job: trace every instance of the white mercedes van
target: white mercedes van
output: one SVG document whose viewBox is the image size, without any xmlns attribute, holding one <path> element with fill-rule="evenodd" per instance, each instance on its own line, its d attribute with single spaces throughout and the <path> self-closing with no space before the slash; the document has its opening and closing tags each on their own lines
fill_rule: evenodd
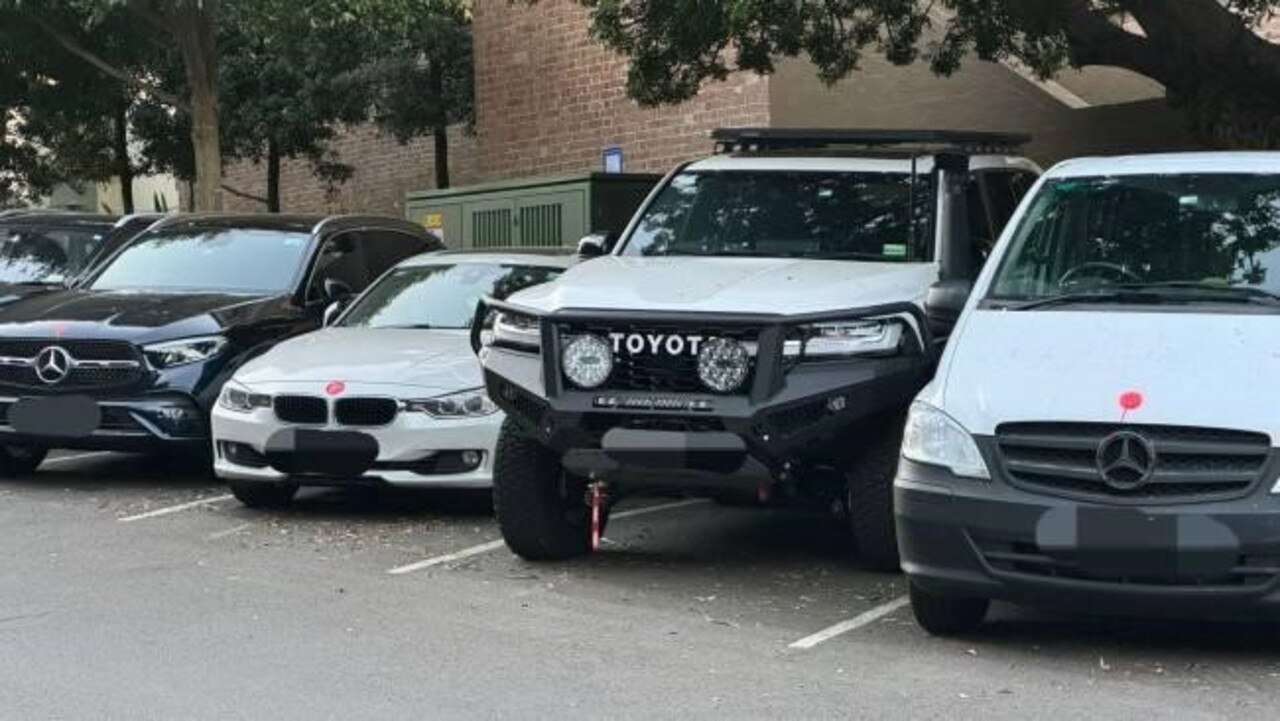
<svg viewBox="0 0 1280 721">
<path fill-rule="evenodd" d="M 992 599 L 1126 613 L 1275 618 L 1280 609 L 1280 382 L 1280 269 L 1280 153 L 1206 153 L 1070 160 L 1047 173 L 1019 207 L 968 299 L 934 381 L 921 392 L 910 411 L 895 488 L 895 512 L 901 552 L 917 620 L 933 633 L 959 633 L 979 626 Z"/>
</svg>

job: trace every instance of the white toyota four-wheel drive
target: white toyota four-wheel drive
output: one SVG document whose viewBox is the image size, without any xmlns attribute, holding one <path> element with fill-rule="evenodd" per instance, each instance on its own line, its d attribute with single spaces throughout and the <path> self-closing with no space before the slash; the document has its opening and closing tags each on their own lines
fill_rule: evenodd
<svg viewBox="0 0 1280 721">
<path fill-rule="evenodd" d="M 1009 154 L 1027 137 L 970 132 L 737 129 L 716 131 L 717 153 L 674 170 L 657 188 L 620 238 L 588 237 L 579 252 L 600 257 L 578 265 L 551 283 L 481 304 L 473 333 L 490 397 L 507 413 L 494 461 L 495 506 L 503 537 L 514 552 L 528 559 L 564 559 L 592 552 L 607 521 L 609 504 L 627 494 L 668 493 L 761 501 L 803 498 L 846 511 L 863 562 L 887 570 L 899 565 L 892 510 L 892 485 L 906 408 L 935 370 L 939 350 L 991 245 L 1038 171 L 1032 162 Z"/>
</svg>

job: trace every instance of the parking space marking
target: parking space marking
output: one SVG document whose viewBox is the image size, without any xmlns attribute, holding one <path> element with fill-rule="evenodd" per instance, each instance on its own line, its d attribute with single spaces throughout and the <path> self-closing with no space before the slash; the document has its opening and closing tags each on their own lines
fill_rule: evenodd
<svg viewBox="0 0 1280 721">
<path fill-rule="evenodd" d="M 111 452 L 90 452 L 61 456 L 45 460 L 42 465 L 45 466 L 99 457 L 112 456 L 117 454 Z"/>
<path fill-rule="evenodd" d="M 407 565 L 389 569 L 388 574 L 401 575 L 442 565 L 498 550 L 505 546 L 505 542 L 500 539 L 473 546 L 453 553 L 433 557 Z M 705 503 L 701 498 L 654 505 L 613 514 L 610 520 L 618 520 Z"/>
<path fill-rule="evenodd" d="M 836 624 L 790 644 L 787 648 L 803 650 L 810 649 L 826 641 L 870 624 L 899 610 L 909 604 L 909 598 L 904 595 L 869 610 L 850 619 Z"/>
<path fill-rule="evenodd" d="M 139 514 L 118 519 L 122 523 L 138 521 L 167 515 L 203 506 L 214 504 L 233 499 L 233 495 L 227 494 L 197 500 L 173 506 L 158 509 Z"/>
<path fill-rule="evenodd" d="M 234 527 L 213 533 L 207 536 L 207 540 L 212 541 L 221 539 L 238 533 L 248 529 L 254 525 L 253 522 L 247 522 Z"/>
</svg>

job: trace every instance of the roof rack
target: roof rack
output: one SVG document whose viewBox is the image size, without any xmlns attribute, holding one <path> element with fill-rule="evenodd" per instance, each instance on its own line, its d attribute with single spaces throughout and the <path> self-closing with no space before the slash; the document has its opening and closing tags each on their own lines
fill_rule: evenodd
<svg viewBox="0 0 1280 721">
<path fill-rule="evenodd" d="M 1029 134 L 979 131 L 902 129 L 760 128 L 718 128 L 711 133 L 716 145 L 716 153 L 754 153 L 799 150 L 874 150 L 915 154 L 1007 154 L 1031 141 Z"/>
</svg>

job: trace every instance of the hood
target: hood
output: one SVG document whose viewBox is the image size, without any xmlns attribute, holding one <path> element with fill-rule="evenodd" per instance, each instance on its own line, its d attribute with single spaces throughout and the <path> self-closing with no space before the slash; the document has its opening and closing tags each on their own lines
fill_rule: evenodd
<svg viewBox="0 0 1280 721">
<path fill-rule="evenodd" d="M 440 394 L 483 386 L 479 362 L 472 350 L 469 331 L 440 330 L 342 328 L 324 329 L 288 340 L 248 363 L 236 373 L 235 380 L 258 390 L 295 390 L 299 392 L 318 392 L 330 381 L 344 381 L 354 393 L 358 386 L 378 385 L 410 387 L 418 391 Z"/>
<path fill-rule="evenodd" d="M 642 310 L 728 313 L 801 314 L 863 307 L 898 302 L 921 302 L 926 288 L 938 278 L 936 264 L 811 260 L 784 258 L 714 258 L 668 257 L 656 258 L 608 256 L 575 266 L 553 282 L 528 289 L 512 296 L 511 302 L 546 312 L 568 309 Z"/>
<path fill-rule="evenodd" d="M 148 340 L 216 332 L 252 316 L 266 305 L 280 299 L 212 293 L 189 294 L 77 290 L 73 289 L 34 294 L 0 305 L 0 336 L 40 337 L 45 335 L 70 338 L 83 337 L 111 339 Z"/>
<path fill-rule="evenodd" d="M 939 378 L 944 409 L 972 433 L 989 436 L 1000 423 L 1022 421 L 1128 422 L 1224 428 L 1262 432 L 1280 440 L 1280 387 L 1268 380 L 1280 376 L 1280 316 L 1206 313 L 1042 311 L 1024 312 L 972 310 L 950 349 Z M 1125 415 L 1119 403 L 1120 394 L 1135 390 L 1143 395 L 1143 406 Z"/>
</svg>

